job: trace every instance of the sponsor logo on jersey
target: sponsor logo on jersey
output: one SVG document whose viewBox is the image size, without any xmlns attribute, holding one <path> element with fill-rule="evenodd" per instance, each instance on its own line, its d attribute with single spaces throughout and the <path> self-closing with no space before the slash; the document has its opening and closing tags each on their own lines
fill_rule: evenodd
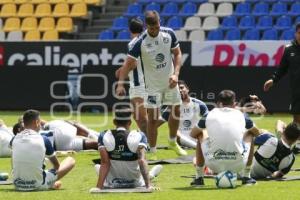
<svg viewBox="0 0 300 200">
<path fill-rule="evenodd" d="M 190 127 L 192 123 L 190 120 L 184 120 L 183 122 L 183 126 L 186 127 Z"/>
<path fill-rule="evenodd" d="M 149 104 L 156 104 L 157 103 L 156 96 L 148 96 L 147 101 Z"/>
<path fill-rule="evenodd" d="M 213 155 L 214 159 L 219 160 L 236 160 L 237 158 L 237 152 L 227 152 L 221 149 L 219 149 L 213 153 Z"/>
<path fill-rule="evenodd" d="M 169 41 L 169 38 L 165 37 L 163 37 L 163 41 L 166 45 Z"/>
</svg>

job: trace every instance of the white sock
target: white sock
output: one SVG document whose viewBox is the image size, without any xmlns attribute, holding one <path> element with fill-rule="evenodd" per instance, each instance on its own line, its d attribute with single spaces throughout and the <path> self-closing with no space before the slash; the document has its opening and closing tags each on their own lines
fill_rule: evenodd
<svg viewBox="0 0 300 200">
<path fill-rule="evenodd" d="M 158 176 L 160 173 L 163 167 L 162 165 L 154 165 L 156 166 L 152 167 L 149 173 L 149 174 L 150 179 L 154 179 L 153 178 Z"/>
<path fill-rule="evenodd" d="M 101 165 L 99 164 L 95 164 L 95 166 L 94 166 L 97 176 L 99 176 L 100 169 Z"/>
<path fill-rule="evenodd" d="M 250 178 L 251 167 L 250 166 L 246 166 L 242 172 L 242 177 L 246 177 Z"/>
<path fill-rule="evenodd" d="M 169 141 L 170 142 L 176 142 L 176 137 L 172 137 L 172 139 L 170 136 Z"/>
<path fill-rule="evenodd" d="M 156 153 L 157 150 L 156 147 L 150 147 L 150 153 Z"/>
<path fill-rule="evenodd" d="M 204 166 L 196 166 L 196 179 L 200 177 L 203 177 L 204 175 Z"/>
<path fill-rule="evenodd" d="M 180 136 L 180 145 L 191 148 L 196 148 L 196 142 L 189 138 L 184 136 Z"/>
</svg>

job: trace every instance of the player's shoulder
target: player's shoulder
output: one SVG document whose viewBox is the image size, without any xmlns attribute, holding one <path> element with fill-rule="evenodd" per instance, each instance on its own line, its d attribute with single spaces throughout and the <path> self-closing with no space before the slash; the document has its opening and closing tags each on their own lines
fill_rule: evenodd
<svg viewBox="0 0 300 200">
<path fill-rule="evenodd" d="M 144 41 L 147 35 L 145 31 L 144 32 L 137 36 L 132 39 L 128 44 L 128 48 L 131 49 L 135 46 L 138 46 L 136 45 L 140 46 L 143 41 L 143 39 Z"/>
<path fill-rule="evenodd" d="M 201 105 L 205 105 L 206 104 L 202 101 L 196 98 L 192 97 L 190 97 L 190 98 L 193 103 Z"/>
<path fill-rule="evenodd" d="M 165 32 L 168 33 L 172 32 L 173 34 L 174 30 L 172 28 L 166 27 L 161 26 L 160 29 L 161 32 Z"/>
</svg>

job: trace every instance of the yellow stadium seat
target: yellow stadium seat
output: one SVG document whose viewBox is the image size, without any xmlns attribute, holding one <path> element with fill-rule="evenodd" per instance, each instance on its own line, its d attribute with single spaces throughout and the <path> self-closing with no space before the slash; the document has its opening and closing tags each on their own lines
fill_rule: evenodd
<svg viewBox="0 0 300 200">
<path fill-rule="evenodd" d="M 21 30 L 25 32 L 28 31 L 32 30 L 36 30 L 38 27 L 38 25 L 37 18 L 33 17 L 28 17 L 24 19 L 23 20 L 21 26 Z"/>
<path fill-rule="evenodd" d="M 54 4 L 62 3 L 66 3 L 66 0 L 49 0 L 49 3 Z"/>
<path fill-rule="evenodd" d="M 31 0 L 14 0 L 14 3 L 17 4 L 29 3 Z"/>
<path fill-rule="evenodd" d="M 86 4 L 95 5 L 99 6 L 100 5 L 104 4 L 106 2 L 103 0 L 84 0 Z"/>
<path fill-rule="evenodd" d="M 50 31 L 46 31 L 43 35 L 43 36 L 42 40 L 45 41 L 57 41 L 59 38 L 59 34 L 57 30 L 48 30 Z"/>
<path fill-rule="evenodd" d="M 21 4 L 17 14 L 18 17 L 29 17 L 33 16 L 34 11 L 34 7 L 33 4 L 29 3 L 23 3 L 25 4 Z"/>
<path fill-rule="evenodd" d="M 73 22 L 72 18 L 68 17 L 61 17 L 63 18 L 59 18 L 57 23 L 56 30 L 58 30 L 60 32 L 72 32 L 73 30 Z"/>
<path fill-rule="evenodd" d="M 45 3 L 49 3 L 49 0 L 29 0 L 30 3 L 37 4 Z"/>
<path fill-rule="evenodd" d="M 14 31 L 20 30 L 20 25 L 21 23 L 19 18 L 11 17 L 13 18 L 7 18 L 4 25 L 3 29 L 5 32 Z"/>
<path fill-rule="evenodd" d="M 16 4 L 12 3 L 13 4 L 9 3 L 8 4 L 4 4 L 2 7 L 0 14 L 0 17 L 12 17 L 16 16 L 17 10 Z"/>
<path fill-rule="evenodd" d="M 80 3 L 84 3 L 84 0 L 66 0 L 67 3 L 70 4 Z"/>
<path fill-rule="evenodd" d="M 0 0 L 0 4 L 14 3 L 14 0 Z"/>
<path fill-rule="evenodd" d="M 52 16 L 52 14 L 51 5 L 47 3 L 41 3 L 43 4 L 38 4 L 35 11 L 34 16 L 39 17 L 48 17 Z"/>
<path fill-rule="evenodd" d="M 87 16 L 88 13 L 87 12 L 88 8 L 87 10 L 87 5 L 84 3 L 75 3 L 77 4 L 73 4 L 70 14 L 71 17 L 83 17 Z"/>
<path fill-rule="evenodd" d="M 27 32 L 26 33 L 24 39 L 26 41 L 39 41 L 41 39 L 41 35 L 40 31 L 36 30 L 32 30 Z"/>
<path fill-rule="evenodd" d="M 55 17 L 60 17 L 69 16 L 69 5 L 66 3 L 58 3 L 60 4 L 56 4 L 54 8 L 54 10 L 52 14 Z"/>
<path fill-rule="evenodd" d="M 44 31 L 51 30 L 55 29 L 55 19 L 51 17 L 44 17 L 46 18 L 42 18 L 40 21 L 38 28 L 39 31 Z"/>
</svg>

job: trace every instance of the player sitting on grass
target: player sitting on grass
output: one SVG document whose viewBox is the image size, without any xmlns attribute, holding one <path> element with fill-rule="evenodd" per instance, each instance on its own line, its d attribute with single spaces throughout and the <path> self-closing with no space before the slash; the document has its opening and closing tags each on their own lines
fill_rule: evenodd
<svg viewBox="0 0 300 200">
<path fill-rule="evenodd" d="M 11 149 L 9 147 L 9 143 L 13 137 L 14 136 L 12 132 L 5 124 L 1 119 L 0 121 L 0 157 L 10 157 L 11 155 Z"/>
<path fill-rule="evenodd" d="M 147 140 L 144 133 L 136 131 L 130 131 L 131 119 L 131 110 L 127 108 L 123 107 L 115 111 L 114 123 L 117 129 L 102 132 L 99 137 L 99 150 L 101 158 L 101 163 L 97 185 L 97 188 L 92 188 L 90 192 L 95 192 L 95 190 L 99 190 L 107 188 L 125 188 L 146 187 L 147 189 L 151 189 L 151 185 L 148 170 L 147 162 L 145 158 L 145 150 L 147 147 Z M 159 171 L 152 175 L 157 177 Z"/>
<path fill-rule="evenodd" d="M 270 177 L 275 178 L 280 178 L 289 172 L 295 160 L 295 156 L 292 152 L 292 147 L 300 137 L 300 127 L 297 123 L 293 122 L 287 126 L 283 123 L 278 123 L 277 128 L 277 132 L 281 133 L 281 139 L 276 138 L 273 134 L 269 133 L 265 133 L 259 136 L 255 140 L 255 144 L 259 145 L 259 146 L 254 155 L 254 159 L 253 164 L 251 168 L 251 177 L 258 179 L 266 178 Z"/>
<path fill-rule="evenodd" d="M 61 120 L 54 120 L 49 122 L 41 121 L 41 126 L 44 129 L 40 131 L 40 135 L 41 134 L 47 137 L 51 142 L 53 146 L 56 151 L 76 151 L 92 149 L 97 150 L 97 146 L 96 135 L 93 130 L 91 131 L 82 125 L 78 123 Z M 15 134 L 23 130 L 24 129 L 22 121 L 19 121 L 13 128 Z M 88 139 L 92 137 L 94 139 Z M 76 137 L 81 136 L 83 137 Z"/>
<path fill-rule="evenodd" d="M 234 173 L 238 173 L 242 171 L 242 184 L 255 184 L 256 182 L 254 179 L 250 178 L 250 169 L 253 157 L 253 137 L 259 134 L 259 130 L 254 126 L 252 121 L 248 118 L 240 111 L 235 108 L 235 93 L 230 90 L 224 90 L 218 95 L 218 99 L 217 103 L 218 107 L 209 112 L 207 116 L 202 118 L 199 122 L 197 126 L 192 129 L 191 136 L 198 139 L 196 151 L 196 177 L 191 184 L 193 186 L 200 186 L 204 185 L 203 174 L 204 176 L 204 164 L 216 173 L 218 173 L 229 170 Z"/>
<path fill-rule="evenodd" d="M 179 90 L 181 95 L 182 103 L 180 106 L 180 119 L 179 128 L 177 132 L 177 142 L 182 146 L 192 148 L 196 148 L 196 139 L 192 138 L 190 135 L 190 133 L 192 129 L 197 123 L 201 117 L 202 116 L 207 115 L 208 111 L 208 109 L 205 103 L 195 98 L 189 96 L 189 88 L 186 83 L 182 80 L 178 81 Z M 162 114 L 161 119 L 158 123 L 158 126 L 160 126 L 164 123 L 168 121 L 170 113 L 170 109 L 165 109 Z"/>
<path fill-rule="evenodd" d="M 27 110 L 23 116 L 23 120 L 25 129 L 14 137 L 10 143 L 12 150 L 12 163 L 13 183 L 15 186 L 16 190 L 27 191 L 37 190 L 56 189 L 60 188 L 61 184 L 58 180 L 65 176 L 75 165 L 75 161 L 72 157 L 68 157 L 60 163 L 57 159 L 53 148 L 48 138 L 39 134 L 40 126 L 40 116 L 38 111 L 34 110 Z M 47 157 L 53 165 L 53 169 L 48 170 L 44 170 L 45 166 L 44 165 L 45 157 Z"/>
</svg>

